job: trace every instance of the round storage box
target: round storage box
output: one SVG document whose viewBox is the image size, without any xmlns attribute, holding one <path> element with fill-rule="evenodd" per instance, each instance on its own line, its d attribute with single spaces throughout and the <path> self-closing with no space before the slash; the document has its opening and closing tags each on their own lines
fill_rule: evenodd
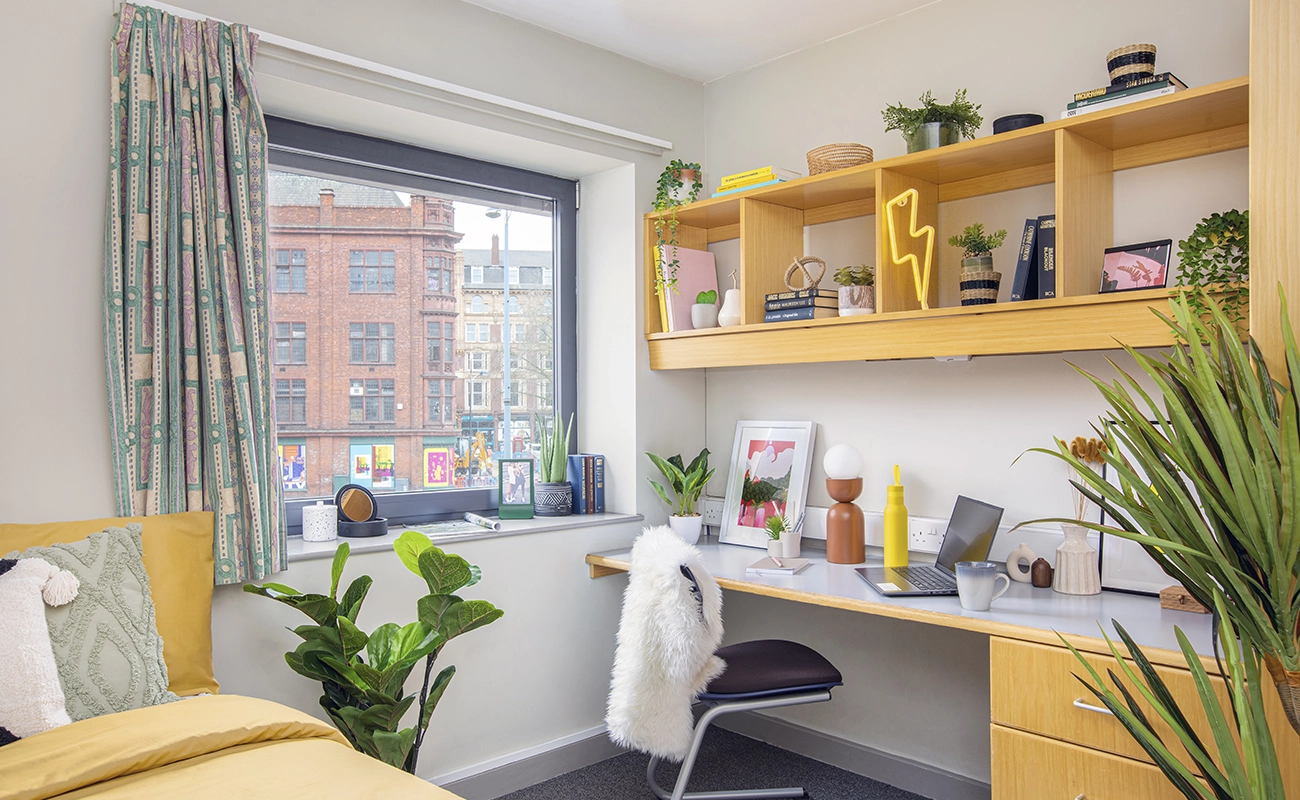
<svg viewBox="0 0 1300 800">
<path fill-rule="evenodd" d="M 1044 123 L 1044 116 L 1037 114 L 1015 114 L 998 118 L 993 123 L 993 133 L 998 134 L 1010 131 L 1039 125 Z"/>
<path fill-rule="evenodd" d="M 388 532 L 388 520 L 377 515 L 377 501 L 368 488 L 354 484 L 346 484 L 336 492 L 335 504 L 338 508 L 337 536 L 353 538 L 381 536 Z"/>
</svg>

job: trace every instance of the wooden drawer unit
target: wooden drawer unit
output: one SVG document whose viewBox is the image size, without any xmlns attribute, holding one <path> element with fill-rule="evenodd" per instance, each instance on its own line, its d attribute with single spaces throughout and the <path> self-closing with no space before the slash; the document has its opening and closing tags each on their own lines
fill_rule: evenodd
<svg viewBox="0 0 1300 800">
<path fill-rule="evenodd" d="M 991 727 L 992 773 L 992 800 L 1183 800 L 1182 796 L 1154 765 L 996 725 Z"/>
</svg>

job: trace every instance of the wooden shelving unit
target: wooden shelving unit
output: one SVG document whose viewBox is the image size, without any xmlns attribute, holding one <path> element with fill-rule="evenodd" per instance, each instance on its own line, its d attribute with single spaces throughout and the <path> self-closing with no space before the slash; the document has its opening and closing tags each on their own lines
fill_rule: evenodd
<svg viewBox="0 0 1300 800">
<path fill-rule="evenodd" d="M 1166 290 L 1099 295 L 1101 252 L 1113 244 L 1113 172 L 1248 146 L 1249 81 L 1239 78 L 1109 110 L 754 190 L 735 196 L 701 201 L 678 209 L 678 239 L 682 247 L 703 249 L 711 242 L 740 239 L 742 324 L 733 328 L 665 333 L 660 328 L 652 267 L 645 270 L 646 330 L 652 369 L 1048 352 L 1115 348 L 1118 341 L 1139 347 L 1169 344 L 1169 332 L 1150 309 L 1168 307 Z M 883 203 L 909 187 L 918 191 L 920 223 L 936 224 L 940 202 L 1054 183 L 1057 236 L 1056 299 L 969 307 L 937 308 L 938 280 L 931 281 L 930 311 L 920 311 L 909 269 L 889 267 Z M 853 218 L 876 226 L 877 315 L 768 324 L 762 323 L 764 294 L 782 289 L 785 268 L 802 253 L 803 226 Z M 655 214 L 645 214 L 645 264 L 653 265 Z M 940 230 L 936 246 L 951 233 Z"/>
</svg>

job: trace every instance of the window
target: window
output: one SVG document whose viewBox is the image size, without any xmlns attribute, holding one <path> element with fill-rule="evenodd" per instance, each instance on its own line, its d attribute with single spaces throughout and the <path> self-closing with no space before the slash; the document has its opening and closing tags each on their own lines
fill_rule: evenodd
<svg viewBox="0 0 1300 800">
<path fill-rule="evenodd" d="M 480 265 L 476 265 L 468 268 L 467 282 L 475 284 L 482 284 L 484 280 L 484 276 L 483 267 Z"/>
<path fill-rule="evenodd" d="M 520 267 L 516 266 L 511 266 L 509 270 L 509 279 L 511 285 L 516 285 L 520 283 Z"/>
<path fill-rule="evenodd" d="M 350 423 L 394 422 L 395 414 L 394 379 L 352 379 L 350 383 Z"/>
<path fill-rule="evenodd" d="M 306 379 L 275 379 L 276 411 L 275 415 L 277 424 L 300 424 L 306 422 Z"/>
<path fill-rule="evenodd" d="M 480 351 L 466 352 L 466 368 L 467 372 L 480 373 L 487 371 L 487 353 Z"/>
<path fill-rule="evenodd" d="M 472 409 L 479 409 L 487 406 L 487 381 L 482 381 L 473 380 L 471 381 L 466 381 L 466 404 Z"/>
<path fill-rule="evenodd" d="M 438 292 L 442 291 L 442 281 L 441 283 L 442 270 L 438 259 L 432 256 L 426 256 L 425 260 L 426 270 L 426 290 L 432 292 Z"/>
<path fill-rule="evenodd" d="M 554 358 L 553 353 L 546 351 L 537 354 L 536 361 L 537 365 L 537 369 L 545 373 L 549 373 L 553 371 L 554 367 Z"/>
<path fill-rule="evenodd" d="M 527 324 L 522 322 L 512 322 L 511 327 L 511 334 L 510 338 L 512 343 L 524 342 L 527 338 Z"/>
<path fill-rule="evenodd" d="M 355 363 L 394 363 L 394 323 L 350 323 L 350 362 Z"/>
<path fill-rule="evenodd" d="M 305 250 L 297 249 L 276 249 L 275 254 L 275 292 L 306 292 L 305 267 L 306 263 Z"/>
<path fill-rule="evenodd" d="M 484 302 L 482 297 L 478 295 L 474 295 L 471 300 L 470 309 L 471 313 L 479 314 L 484 313 Z"/>
<path fill-rule="evenodd" d="M 306 362 L 306 322 L 275 322 L 275 352 L 274 359 L 276 364 L 302 364 Z"/>
<path fill-rule="evenodd" d="M 509 299 L 507 306 L 508 309 L 511 314 L 515 314 L 519 313 L 519 305 L 517 296 L 512 295 Z"/>
<path fill-rule="evenodd" d="M 542 409 L 551 408 L 553 405 L 553 384 L 549 381 L 540 381 L 537 385 L 537 408 Z"/>
<path fill-rule="evenodd" d="M 510 356 L 510 366 L 512 370 L 517 370 L 526 368 L 527 362 L 524 356 L 516 352 L 512 352 Z"/>
<path fill-rule="evenodd" d="M 443 381 L 439 379 L 427 380 L 426 398 L 427 414 L 427 422 L 440 425 L 443 421 L 443 404 L 442 389 Z M 449 402 L 451 398 L 446 398 Z"/>
<path fill-rule="evenodd" d="M 351 250 L 350 254 L 349 267 L 349 292 L 354 293 L 393 293 L 395 284 L 395 253 L 390 250 Z"/>
<path fill-rule="evenodd" d="M 466 336 L 465 341 L 472 342 L 486 343 L 490 341 L 491 325 L 487 323 L 467 323 L 465 327 L 466 329 Z"/>
<path fill-rule="evenodd" d="M 505 399 L 505 402 L 513 407 L 518 408 L 527 407 L 524 398 L 523 385 L 521 381 L 512 380 L 509 384 L 509 397 Z"/>
</svg>

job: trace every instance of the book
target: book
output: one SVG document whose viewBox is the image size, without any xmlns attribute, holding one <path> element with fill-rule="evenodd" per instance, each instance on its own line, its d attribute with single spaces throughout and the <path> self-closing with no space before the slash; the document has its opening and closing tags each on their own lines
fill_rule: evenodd
<svg viewBox="0 0 1300 800">
<path fill-rule="evenodd" d="M 605 456 L 598 454 L 592 454 L 594 481 L 594 491 L 592 495 L 592 513 L 605 513 L 605 469 L 606 461 Z"/>
<path fill-rule="evenodd" d="M 660 330 L 666 332 L 670 330 L 668 322 L 668 316 L 665 293 L 665 288 L 662 282 L 658 282 L 655 289 L 657 297 L 660 319 Z M 654 250 L 654 268 L 659 281 L 662 281 L 663 276 L 662 269 L 662 250 L 657 246 Z"/>
<path fill-rule="evenodd" d="M 1038 299 L 1054 298 L 1056 294 L 1055 257 L 1056 232 L 1055 227 L 1055 214 L 1039 216 L 1038 221 L 1037 241 L 1038 261 L 1038 273 L 1037 277 L 1038 293 Z"/>
<path fill-rule="evenodd" d="M 584 489 L 584 493 L 586 500 L 583 513 L 589 514 L 594 512 L 594 458 L 590 455 L 582 454 Z"/>
<path fill-rule="evenodd" d="M 838 297 L 817 296 L 806 298 L 797 298 L 785 300 L 770 300 L 765 302 L 765 311 L 776 311 L 789 309 L 814 307 L 823 308 L 833 308 L 838 309 Z"/>
<path fill-rule="evenodd" d="M 1170 72 L 1161 73 L 1124 80 L 1118 83 L 1074 94 L 1074 101 L 1079 102 L 1093 98 L 1116 94 L 1138 86 L 1150 84 L 1167 82 L 1177 86 L 1181 89 L 1189 88 Z"/>
<path fill-rule="evenodd" d="M 1061 115 L 1062 120 L 1098 111 L 1106 110 L 1137 102 L 1170 95 L 1180 90 L 1175 86 L 1171 85 L 1152 92 L 1120 97 L 1109 101 L 1063 111 Z"/>
<path fill-rule="evenodd" d="M 769 556 L 763 558 L 746 568 L 746 573 L 761 575 L 794 575 L 800 573 L 810 565 L 810 559 L 804 558 L 782 558 L 778 559 L 781 566 L 776 565 L 778 561 Z"/>
<path fill-rule="evenodd" d="M 1021 242 L 1017 255 L 1017 263 L 1010 295 L 1010 301 L 1017 301 L 1037 299 L 1037 273 L 1035 269 L 1036 238 L 1038 222 L 1035 217 L 1025 221 Z"/>
<path fill-rule="evenodd" d="M 714 254 L 706 250 L 695 250 L 679 246 L 676 250 L 678 264 L 676 272 L 677 285 L 675 291 L 667 287 L 664 293 L 668 326 L 664 330 L 671 332 L 692 330 L 691 309 L 698 294 L 703 291 L 718 291 L 717 275 Z M 665 266 L 671 262 L 668 245 L 663 245 L 660 257 Z"/>
<path fill-rule="evenodd" d="M 585 481 L 583 475 L 583 457 L 579 454 L 567 456 L 566 478 L 572 487 L 572 514 L 586 514 L 588 505 Z"/>
<path fill-rule="evenodd" d="M 771 166 L 767 166 L 725 176 L 720 181 L 720 188 L 728 188 L 761 179 L 776 178 L 783 178 L 787 180 L 794 180 L 802 177 L 802 173 L 792 170 Z"/>
<path fill-rule="evenodd" d="M 725 196 L 779 183 L 785 180 L 781 178 L 774 178 L 769 180 L 757 183 L 741 186 L 731 189 L 721 189 L 710 196 L 714 198 Z"/>
<path fill-rule="evenodd" d="M 1143 84 L 1114 93 L 1069 103 L 1066 108 L 1071 109 L 1080 108 L 1125 97 L 1157 91 L 1173 85 L 1168 81 Z"/>
<path fill-rule="evenodd" d="M 772 293 L 765 294 L 765 301 L 769 302 L 781 300 L 785 300 L 814 297 L 829 297 L 838 298 L 838 289 L 829 288 L 814 287 L 812 288 Z"/>
<path fill-rule="evenodd" d="M 827 318 L 839 316 L 837 309 L 820 307 L 808 307 L 764 312 L 764 322 L 773 322 Z"/>
</svg>

